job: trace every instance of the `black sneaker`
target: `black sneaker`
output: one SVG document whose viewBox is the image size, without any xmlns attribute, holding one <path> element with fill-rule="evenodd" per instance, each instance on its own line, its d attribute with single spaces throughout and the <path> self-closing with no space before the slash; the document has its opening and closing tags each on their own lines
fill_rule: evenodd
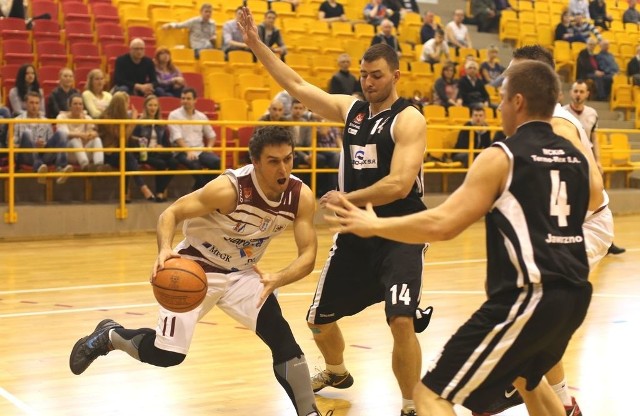
<svg viewBox="0 0 640 416">
<path fill-rule="evenodd" d="M 408 411 L 401 410 L 400 416 L 417 416 L 416 410 L 413 409 Z"/>
<path fill-rule="evenodd" d="M 487 416 L 499 414 L 505 410 L 518 405 L 524 403 L 523 399 L 517 390 L 512 385 L 509 388 L 505 390 L 502 396 L 497 400 L 487 409 L 483 412 L 472 412 L 472 416 Z"/>
<path fill-rule="evenodd" d="M 76 342 L 70 354 L 69 365 L 71 370 L 75 375 L 79 375 L 83 373 L 95 359 L 102 355 L 106 355 L 110 350 L 109 330 L 116 328 L 122 328 L 122 326 L 110 319 L 105 319 L 99 323 L 91 334 L 82 338 Z"/>
<path fill-rule="evenodd" d="M 344 374 L 339 374 L 333 373 L 327 370 L 323 370 L 315 375 L 311 378 L 311 382 L 314 393 L 319 391 L 326 387 L 333 387 L 339 389 L 345 389 L 353 385 L 354 380 L 348 371 Z"/>
<path fill-rule="evenodd" d="M 608 250 L 608 254 L 618 255 L 626 252 L 626 249 L 621 247 L 619 247 L 612 243 Z"/>
<path fill-rule="evenodd" d="M 414 330 L 416 333 L 420 333 L 424 331 L 428 326 L 432 316 L 433 308 L 434 307 L 430 306 L 424 309 L 417 308 L 415 312 L 414 320 Z"/>
</svg>

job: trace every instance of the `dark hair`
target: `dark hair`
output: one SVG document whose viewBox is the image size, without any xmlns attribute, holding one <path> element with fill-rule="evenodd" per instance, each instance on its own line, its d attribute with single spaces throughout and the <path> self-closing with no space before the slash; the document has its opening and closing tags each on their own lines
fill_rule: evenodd
<svg viewBox="0 0 640 416">
<path fill-rule="evenodd" d="M 266 126 L 264 127 L 256 128 L 253 135 L 250 140 L 248 145 L 250 157 L 252 160 L 259 160 L 261 156 L 264 146 L 280 145 L 283 144 L 290 145 L 293 152 L 295 146 L 291 128 L 282 126 Z"/>
<path fill-rule="evenodd" d="M 181 95 L 183 95 L 187 93 L 191 93 L 192 94 L 194 99 L 197 98 L 197 94 L 195 89 L 191 87 L 187 87 L 183 89 Z"/>
<path fill-rule="evenodd" d="M 265 12 L 265 17 L 269 15 L 273 15 L 277 17 L 277 13 L 273 10 L 270 9 Z"/>
<path fill-rule="evenodd" d="M 30 91 L 35 91 L 39 95 L 40 88 L 38 80 L 37 73 L 35 66 L 31 64 L 23 64 L 18 70 L 16 74 L 15 85 L 17 89 L 18 95 L 22 100 L 26 100 L 27 94 Z M 25 79 L 27 70 L 28 68 L 32 68 L 34 72 L 34 80 L 31 86 L 27 86 Z"/>
<path fill-rule="evenodd" d="M 512 65 L 505 72 L 505 77 L 507 81 L 505 94 L 505 98 L 511 99 L 517 94 L 521 94 L 526 102 L 526 111 L 528 116 L 547 118 L 552 116 L 557 103 L 560 90 L 560 81 L 558 76 L 552 68 L 544 62 L 530 60 L 526 60 Z"/>
<path fill-rule="evenodd" d="M 394 71 L 399 69 L 399 62 L 397 53 L 392 47 L 385 43 L 378 43 L 368 48 L 364 55 L 363 54 L 362 60 L 366 62 L 371 62 L 375 61 L 379 59 L 384 59 L 391 70 Z"/>
<path fill-rule="evenodd" d="M 69 97 L 67 101 L 69 108 L 70 109 L 72 101 L 75 98 L 80 98 L 83 102 L 84 105 L 84 101 L 81 94 L 77 93 L 72 93 Z"/>
<path fill-rule="evenodd" d="M 486 113 L 486 111 L 485 107 L 480 104 L 475 104 L 470 106 L 470 111 L 472 115 L 473 113 L 474 112 L 481 112 Z"/>
<path fill-rule="evenodd" d="M 38 91 L 28 91 L 25 96 L 24 99 L 26 102 L 28 98 L 29 97 L 37 97 L 38 99 L 42 99 L 42 97 Z"/>
<path fill-rule="evenodd" d="M 555 70 L 555 63 L 552 54 L 545 48 L 540 45 L 528 45 L 515 49 L 513 52 L 513 59 L 528 60 L 540 61 L 548 65 Z"/>
</svg>

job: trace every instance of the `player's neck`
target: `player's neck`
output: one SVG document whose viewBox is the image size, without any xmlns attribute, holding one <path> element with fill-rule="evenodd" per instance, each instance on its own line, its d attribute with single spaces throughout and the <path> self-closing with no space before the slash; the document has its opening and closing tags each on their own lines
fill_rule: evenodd
<svg viewBox="0 0 640 416">
<path fill-rule="evenodd" d="M 574 102 L 570 103 L 570 107 L 573 111 L 577 113 L 581 113 L 584 109 L 585 108 L 584 104 L 576 103 L 572 103 Z"/>
<path fill-rule="evenodd" d="M 383 101 L 374 103 L 370 103 L 371 116 L 375 116 L 382 111 L 389 109 L 398 98 L 397 92 L 394 90 L 389 96 L 388 98 Z"/>
</svg>

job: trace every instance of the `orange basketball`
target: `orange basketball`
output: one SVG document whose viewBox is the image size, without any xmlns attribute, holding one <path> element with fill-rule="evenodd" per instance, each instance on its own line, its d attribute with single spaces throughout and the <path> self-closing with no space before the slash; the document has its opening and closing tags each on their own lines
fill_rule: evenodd
<svg viewBox="0 0 640 416">
<path fill-rule="evenodd" d="M 156 272 L 156 276 L 151 281 L 154 295 L 160 305 L 169 310 L 175 312 L 186 312 L 192 310 L 201 304 L 205 297 L 208 287 L 206 275 L 204 271 L 200 265 L 194 261 L 183 258 L 172 258 L 164 262 L 164 267 Z"/>
</svg>

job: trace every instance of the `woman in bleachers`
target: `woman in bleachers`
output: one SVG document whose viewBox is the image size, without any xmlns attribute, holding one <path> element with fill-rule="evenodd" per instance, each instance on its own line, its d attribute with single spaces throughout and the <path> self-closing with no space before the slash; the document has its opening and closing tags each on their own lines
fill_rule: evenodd
<svg viewBox="0 0 640 416">
<path fill-rule="evenodd" d="M 68 111 L 60 111 L 56 117 L 59 122 L 57 125 L 57 131 L 66 134 L 68 142 L 68 147 L 77 149 L 86 148 L 100 149 L 103 147 L 101 139 L 98 135 L 94 124 L 88 121 L 93 119 L 86 114 L 84 107 L 83 100 L 79 93 L 74 93 L 69 97 L 67 105 Z M 68 158 L 69 162 L 79 164 L 82 170 L 101 170 L 104 165 L 104 154 L 102 151 L 90 152 L 81 151 L 79 152 L 68 152 Z M 67 124 L 63 122 L 70 119 L 75 120 L 87 120 L 87 124 Z M 90 166 L 90 160 L 94 164 Z"/>
<path fill-rule="evenodd" d="M 488 50 L 487 57 L 487 61 L 483 62 L 480 67 L 481 75 L 484 80 L 486 84 L 493 86 L 498 86 L 499 80 L 501 75 L 505 69 L 500 63 L 498 56 L 498 49 L 495 45 L 490 45 L 487 50 Z"/>
<path fill-rule="evenodd" d="M 185 84 L 185 80 L 180 70 L 173 64 L 170 51 L 165 47 L 159 47 L 156 51 L 154 58 L 155 67 L 157 80 L 160 87 L 166 95 L 177 97 L 180 97 Z"/>
<path fill-rule="evenodd" d="M 441 105 L 448 109 L 451 106 L 456 106 L 458 105 L 456 100 L 458 95 L 458 82 L 455 76 L 455 68 L 453 64 L 445 64 L 442 69 L 441 77 L 437 79 L 434 85 L 433 104 Z"/>
<path fill-rule="evenodd" d="M 561 22 L 557 26 L 555 32 L 554 40 L 561 40 L 569 42 L 585 42 L 585 38 L 577 31 L 572 22 L 572 16 L 568 11 L 564 11 L 561 16 Z"/>
<path fill-rule="evenodd" d="M 130 103 L 128 94 L 124 92 L 117 92 L 113 96 L 109 104 L 100 117 L 101 119 L 118 120 L 128 120 L 132 118 L 130 114 Z M 103 142 L 104 148 L 115 148 L 120 147 L 120 124 L 98 124 L 98 134 L 101 138 Z M 154 195 L 144 181 L 142 176 L 133 176 L 133 180 L 140 190 L 146 200 L 151 201 L 155 201 Z M 133 152 L 125 152 L 125 170 L 130 172 L 140 170 L 138 161 Z M 120 162 L 120 153 L 116 151 L 105 151 L 105 162 L 115 168 L 119 170 Z M 131 123 L 125 126 L 125 143 L 128 143 L 134 126 Z M 137 113 L 133 110 L 134 116 L 133 118 L 137 118 Z M 128 181 L 125 181 L 126 187 L 128 191 Z"/>
<path fill-rule="evenodd" d="M 108 92 L 104 90 L 105 84 L 105 77 L 103 73 L 100 69 L 93 69 L 88 74 L 85 90 L 82 94 L 84 105 L 87 111 L 92 118 L 99 118 L 104 110 L 108 107 L 113 96 Z"/>
<path fill-rule="evenodd" d="M 23 64 L 18 70 L 16 76 L 15 85 L 9 92 L 9 98 L 11 110 L 15 116 L 26 110 L 26 98 L 28 93 L 32 91 L 39 93 L 41 98 L 40 103 L 40 111 L 44 117 L 45 109 L 45 103 L 43 91 L 39 84 L 35 67 L 31 64 Z"/>
<path fill-rule="evenodd" d="M 160 125 L 149 124 L 145 125 L 136 125 L 132 133 L 133 141 L 141 147 L 146 147 L 150 149 L 155 149 L 167 147 L 171 147 L 170 136 L 170 132 L 167 125 Z M 155 170 L 164 171 L 177 169 L 178 163 L 174 156 L 173 152 L 156 152 L 150 151 L 145 155 L 141 152 L 140 160 L 152 166 Z M 144 101 L 144 109 L 140 118 L 157 120 L 161 119 L 161 111 L 158 98 L 154 95 L 148 95 Z M 155 196 L 156 202 L 166 202 L 166 189 L 173 176 L 171 175 L 155 175 Z"/>
</svg>

